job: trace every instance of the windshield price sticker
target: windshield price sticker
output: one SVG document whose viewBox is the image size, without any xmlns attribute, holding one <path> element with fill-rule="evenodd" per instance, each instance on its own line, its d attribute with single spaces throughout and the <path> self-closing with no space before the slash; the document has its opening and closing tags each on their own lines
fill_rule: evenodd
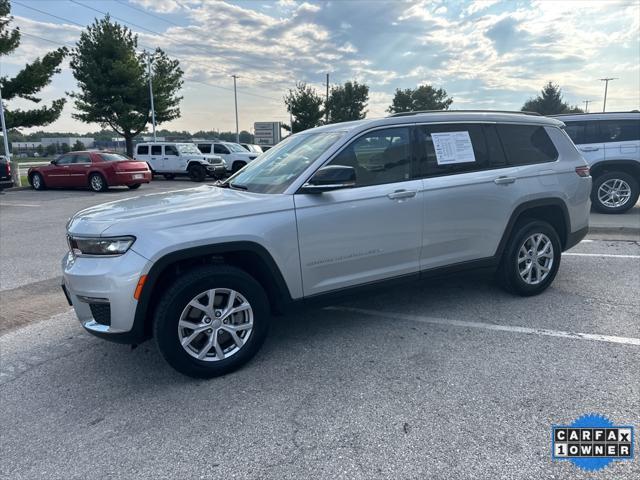
<svg viewBox="0 0 640 480">
<path fill-rule="evenodd" d="M 431 137 L 433 142 L 438 165 L 443 165 L 472 162 L 476 161 L 471 140 L 468 131 L 457 131 L 459 132 L 431 133 Z"/>
</svg>

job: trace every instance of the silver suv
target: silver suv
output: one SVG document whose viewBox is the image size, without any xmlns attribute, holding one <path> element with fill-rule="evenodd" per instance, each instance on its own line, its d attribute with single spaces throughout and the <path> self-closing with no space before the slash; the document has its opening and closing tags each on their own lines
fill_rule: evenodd
<svg viewBox="0 0 640 480">
<path fill-rule="evenodd" d="M 612 113 L 571 114 L 555 116 L 566 124 L 565 130 L 572 139 L 590 166 L 593 179 L 592 200 L 595 209 L 604 213 L 623 213 L 635 205 L 640 195 L 640 112 Z"/>
<path fill-rule="evenodd" d="M 550 285 L 559 269 L 561 252 L 578 243 L 587 233 L 591 182 L 588 166 L 557 120 L 523 113 L 451 112 L 409 114 L 325 126 L 292 135 L 221 184 L 121 200 L 79 211 L 68 223 L 69 252 L 63 260 L 64 289 L 86 331 L 105 339 L 134 344 L 154 336 L 165 359 L 180 372 L 197 377 L 210 377 L 230 372 L 251 359 L 266 337 L 271 315 L 314 298 L 393 280 L 478 267 L 493 267 L 501 284 L 514 294 L 537 295 Z"/>
</svg>

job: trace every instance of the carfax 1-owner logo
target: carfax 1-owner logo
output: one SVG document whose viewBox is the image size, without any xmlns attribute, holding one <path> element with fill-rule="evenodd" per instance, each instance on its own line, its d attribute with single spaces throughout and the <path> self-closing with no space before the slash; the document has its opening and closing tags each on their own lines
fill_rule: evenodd
<svg viewBox="0 0 640 480">
<path fill-rule="evenodd" d="M 595 471 L 603 469 L 614 461 L 632 460 L 634 456 L 634 427 L 629 425 L 616 425 L 604 416 L 592 414 L 583 416 L 577 419 L 571 425 L 553 425 L 552 430 L 552 456 L 554 460 L 568 460 L 584 470 Z"/>
</svg>

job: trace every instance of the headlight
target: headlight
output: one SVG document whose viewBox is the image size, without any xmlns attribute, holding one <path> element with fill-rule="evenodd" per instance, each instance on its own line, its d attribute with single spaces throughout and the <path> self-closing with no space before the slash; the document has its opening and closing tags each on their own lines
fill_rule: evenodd
<svg viewBox="0 0 640 480">
<path fill-rule="evenodd" d="M 122 255 L 128 250 L 135 241 L 135 237 L 131 236 L 115 237 L 96 238 L 76 237 L 68 236 L 69 247 L 74 255 Z"/>
</svg>

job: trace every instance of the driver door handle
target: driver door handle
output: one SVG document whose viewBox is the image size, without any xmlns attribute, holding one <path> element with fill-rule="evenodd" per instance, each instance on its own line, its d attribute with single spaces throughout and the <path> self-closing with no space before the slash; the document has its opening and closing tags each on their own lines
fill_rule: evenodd
<svg viewBox="0 0 640 480">
<path fill-rule="evenodd" d="M 414 197 L 417 193 L 417 191 L 415 190 L 407 190 L 401 189 L 403 190 L 396 190 L 395 192 L 387 194 L 388 199 L 401 199 Z"/>
<path fill-rule="evenodd" d="M 501 176 L 495 179 L 494 178 L 494 183 L 498 185 L 502 185 L 511 184 L 515 182 L 517 178 L 513 177 Z"/>
<path fill-rule="evenodd" d="M 580 151 L 587 152 L 592 152 L 597 151 L 600 149 L 597 147 L 582 147 L 581 146 Z"/>
</svg>

